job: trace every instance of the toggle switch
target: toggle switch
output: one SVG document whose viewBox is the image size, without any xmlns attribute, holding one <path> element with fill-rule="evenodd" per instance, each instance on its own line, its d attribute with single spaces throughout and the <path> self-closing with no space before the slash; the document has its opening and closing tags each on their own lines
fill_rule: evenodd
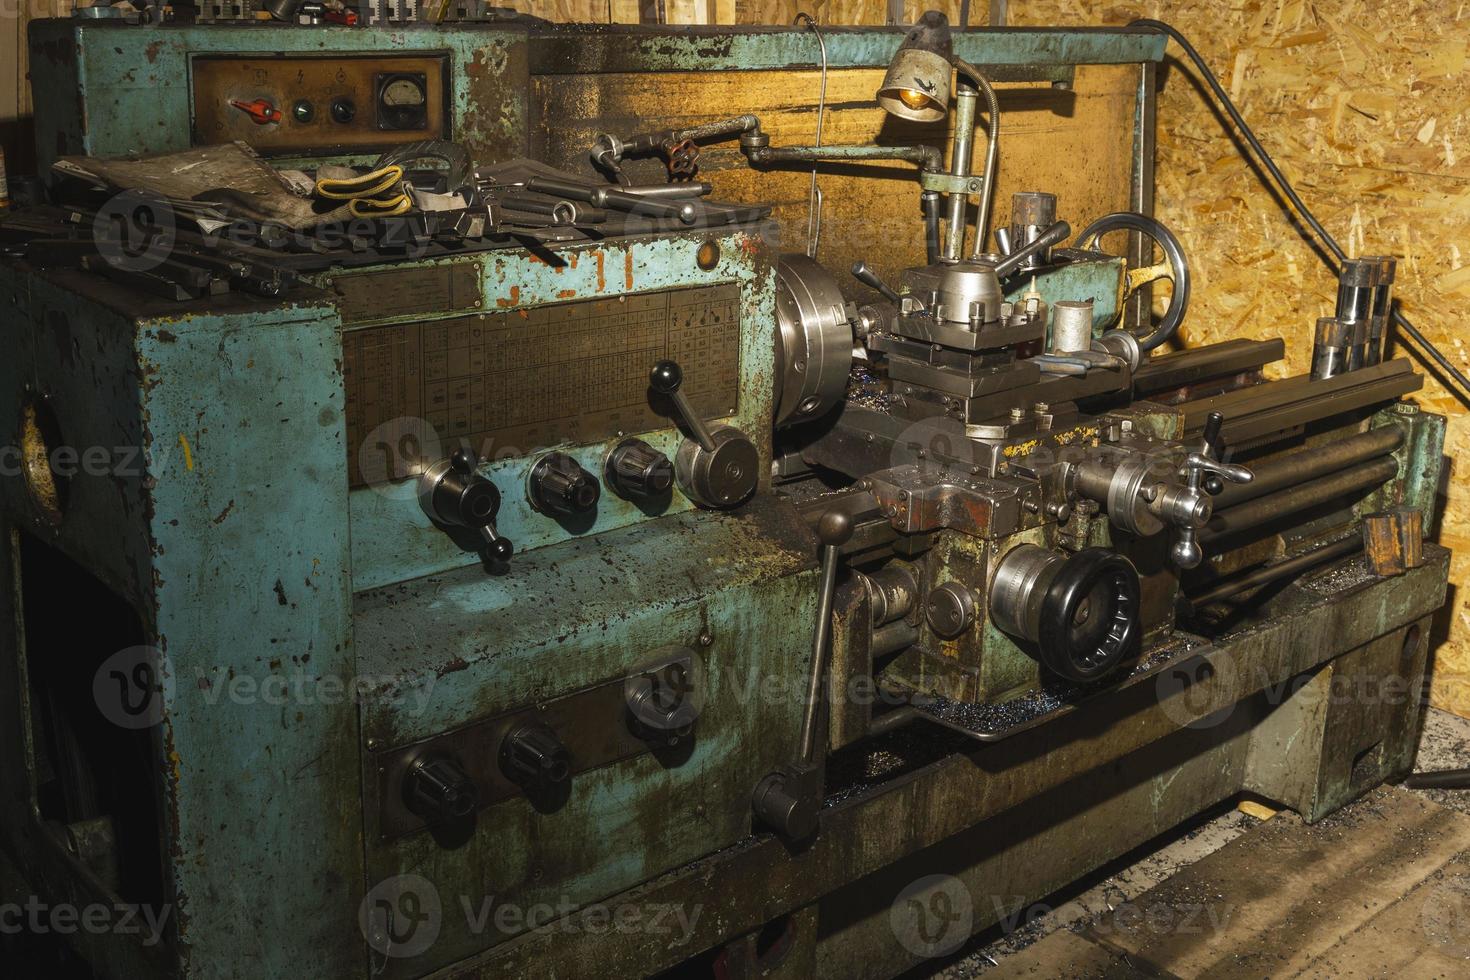
<svg viewBox="0 0 1470 980">
<path fill-rule="evenodd" d="M 248 102 L 237 100 L 231 100 L 230 105 L 245 113 L 258 125 L 265 125 L 279 122 L 282 116 L 281 112 L 271 103 L 266 99 L 261 98 Z"/>
</svg>

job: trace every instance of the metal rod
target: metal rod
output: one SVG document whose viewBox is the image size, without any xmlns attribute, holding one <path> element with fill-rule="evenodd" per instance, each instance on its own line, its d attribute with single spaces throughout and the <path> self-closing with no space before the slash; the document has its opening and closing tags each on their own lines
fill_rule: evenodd
<svg viewBox="0 0 1470 980">
<path fill-rule="evenodd" d="M 658 199 L 704 197 L 713 191 L 713 184 L 706 182 L 692 181 L 684 183 L 638 185 L 627 185 L 620 188 L 623 192 L 646 198 L 654 198 Z"/>
<path fill-rule="evenodd" d="M 924 226 L 924 234 L 926 257 L 926 263 L 932 265 L 938 262 L 940 244 L 940 196 L 939 192 L 926 190 L 921 193 L 920 203 Z"/>
<path fill-rule="evenodd" d="M 986 98 L 989 131 L 982 189 L 977 216 L 977 236 L 972 258 L 983 254 L 988 238 L 993 195 L 998 169 L 998 146 L 1000 115 L 998 99 L 989 81 L 976 67 L 961 59 L 956 58 L 955 63 L 958 69 L 972 79 Z"/>
<path fill-rule="evenodd" d="M 873 736 L 883 735 L 905 726 L 919 719 L 922 714 L 913 705 L 906 705 L 887 712 L 873 719 L 868 728 L 868 735 Z"/>
<path fill-rule="evenodd" d="M 753 146 L 746 150 L 748 160 L 754 164 L 786 162 L 857 162 L 897 160 L 913 163 L 929 172 L 940 172 L 943 167 L 943 155 L 937 148 L 925 145 L 904 146 L 850 145 L 843 144 L 819 147 L 809 146 Z"/>
<path fill-rule="evenodd" d="M 1393 425 L 1386 425 L 1322 447 L 1298 451 L 1263 463 L 1251 465 L 1256 478 L 1247 484 L 1231 484 L 1215 498 L 1215 509 L 1223 510 L 1270 493 L 1336 472 L 1349 466 L 1389 454 L 1399 448 L 1403 440 L 1403 430 Z"/>
<path fill-rule="evenodd" d="M 1404 779 L 1403 786 L 1412 789 L 1463 789 L 1470 788 L 1470 769 L 1461 769 L 1413 773 Z"/>
<path fill-rule="evenodd" d="M 1293 487 L 1217 513 L 1204 528 L 1200 538 L 1205 541 L 1255 527 L 1277 518 L 1324 504 L 1360 490 L 1378 486 L 1398 475 L 1398 462 L 1390 457 L 1345 469 L 1334 474 Z"/>
<path fill-rule="evenodd" d="M 886 656 L 907 649 L 917 643 L 919 638 L 918 629 L 901 619 L 873 630 L 870 646 L 870 654 L 874 657 Z"/>
<path fill-rule="evenodd" d="M 823 141 L 823 131 L 828 79 L 828 66 L 827 49 L 816 19 L 810 14 L 801 11 L 795 18 L 796 24 L 804 23 L 810 28 L 817 40 L 821 59 L 819 93 L 814 145 L 820 147 Z M 815 259 L 820 239 L 822 196 L 817 184 L 818 168 L 814 163 L 811 173 L 809 187 L 809 202 L 806 255 Z"/>
<path fill-rule="evenodd" d="M 1195 596 L 1189 597 L 1190 604 L 1197 609 L 1252 589 L 1305 571 L 1320 564 L 1361 551 L 1363 546 L 1361 536 L 1355 535 L 1262 568 L 1231 580 L 1219 583 L 1212 588 Z"/>
<path fill-rule="evenodd" d="M 950 173 L 954 178 L 964 178 L 970 175 L 978 91 L 968 83 L 957 84 L 954 98 L 955 112 L 955 130 L 952 145 Z M 946 235 L 940 257 L 941 262 L 957 262 L 963 253 L 967 228 L 968 194 L 957 190 L 949 195 Z"/>
<path fill-rule="evenodd" d="M 693 224 L 697 216 L 695 205 L 687 201 L 677 203 L 631 194 L 616 188 L 600 186 L 587 186 L 547 177 L 533 177 L 524 184 L 526 190 L 588 203 L 597 207 L 660 218 L 674 218 L 686 224 Z"/>
<path fill-rule="evenodd" d="M 826 676 L 832 629 L 832 616 L 841 544 L 824 541 L 821 548 L 821 575 L 817 606 L 817 620 L 814 632 L 807 693 L 798 749 L 798 762 L 809 763 L 814 759 L 817 739 L 816 733 L 821 713 L 822 687 Z"/>
</svg>

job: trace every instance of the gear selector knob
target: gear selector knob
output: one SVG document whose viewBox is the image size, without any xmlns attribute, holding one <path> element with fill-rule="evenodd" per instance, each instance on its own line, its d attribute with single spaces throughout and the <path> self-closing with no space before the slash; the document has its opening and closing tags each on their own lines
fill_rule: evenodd
<svg viewBox="0 0 1470 980">
<path fill-rule="evenodd" d="M 541 457 L 532 468 L 528 483 L 528 493 L 531 503 L 538 511 L 555 516 L 573 516 L 588 513 L 595 508 L 600 497 L 600 487 L 596 478 L 566 453 L 552 452 Z"/>
<path fill-rule="evenodd" d="M 509 559 L 513 553 L 513 542 L 497 533 L 496 520 L 501 502 L 501 496 L 495 484 L 477 472 L 478 461 L 474 453 L 462 448 L 431 466 L 419 479 L 418 498 L 423 511 L 439 525 L 468 528 L 478 532 L 491 556 L 502 561 Z"/>
</svg>

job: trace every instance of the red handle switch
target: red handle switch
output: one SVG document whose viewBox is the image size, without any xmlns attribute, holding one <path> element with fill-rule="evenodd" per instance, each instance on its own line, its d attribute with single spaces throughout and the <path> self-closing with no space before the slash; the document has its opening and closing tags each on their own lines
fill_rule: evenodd
<svg viewBox="0 0 1470 980">
<path fill-rule="evenodd" d="M 231 100 L 230 105 L 248 114 L 257 125 L 264 125 L 279 122 L 281 118 L 281 112 L 268 101 L 262 98 L 249 102 L 237 100 Z"/>
</svg>

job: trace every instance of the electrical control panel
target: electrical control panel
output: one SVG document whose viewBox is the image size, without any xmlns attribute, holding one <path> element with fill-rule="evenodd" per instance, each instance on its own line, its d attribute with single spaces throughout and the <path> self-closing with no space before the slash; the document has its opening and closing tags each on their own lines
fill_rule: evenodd
<svg viewBox="0 0 1470 980">
<path fill-rule="evenodd" d="M 352 153 L 384 149 L 403 143 L 451 137 L 448 108 L 450 93 L 446 54 L 430 53 L 397 57 L 357 56 L 289 57 L 263 55 L 196 56 L 192 61 L 193 144 L 207 145 L 242 139 L 266 156 L 293 153 Z"/>
</svg>

